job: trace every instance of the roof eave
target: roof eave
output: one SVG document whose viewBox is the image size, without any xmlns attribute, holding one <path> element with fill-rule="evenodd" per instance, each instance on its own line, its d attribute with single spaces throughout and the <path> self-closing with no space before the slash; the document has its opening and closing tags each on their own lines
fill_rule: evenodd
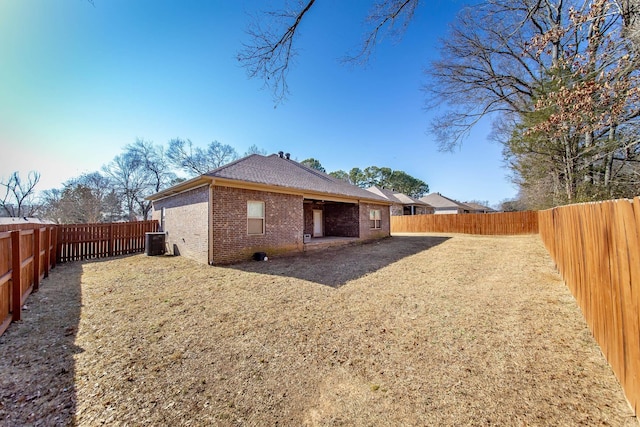
<svg viewBox="0 0 640 427">
<path fill-rule="evenodd" d="M 213 178 L 203 175 L 199 176 L 191 179 L 180 183 L 151 195 L 145 198 L 145 200 L 156 201 L 168 197 L 209 184 L 213 182 Z"/>
<path fill-rule="evenodd" d="M 384 199 L 379 199 L 372 197 L 360 197 L 343 194 L 331 193 L 275 185 L 259 183 L 241 180 L 236 180 L 228 178 L 221 178 L 217 177 L 213 180 L 213 184 L 223 186 L 260 191 L 267 191 L 285 194 L 299 195 L 305 198 L 310 198 L 331 201 L 353 203 L 363 201 L 384 205 L 391 205 L 392 203 Z"/>
</svg>

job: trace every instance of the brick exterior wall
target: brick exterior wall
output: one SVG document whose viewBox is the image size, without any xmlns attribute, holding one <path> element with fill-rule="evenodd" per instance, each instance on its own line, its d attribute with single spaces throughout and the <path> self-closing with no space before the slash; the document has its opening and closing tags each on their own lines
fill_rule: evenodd
<svg viewBox="0 0 640 427">
<path fill-rule="evenodd" d="M 208 236 L 209 186 L 204 186 L 167 198 L 159 200 L 153 202 L 153 211 L 152 218 L 161 223 L 161 210 L 165 207 L 165 226 L 167 249 L 168 254 L 181 255 L 199 262 L 208 263 Z"/>
<path fill-rule="evenodd" d="M 209 263 L 209 235 L 213 235 L 212 256 L 213 264 L 227 264 L 251 259 L 254 252 L 266 252 L 269 257 L 285 253 L 303 251 L 303 233 L 313 234 L 313 209 L 323 209 L 324 231 L 325 236 L 358 237 L 362 240 L 370 240 L 390 236 L 390 210 L 388 206 L 369 203 L 352 204 L 348 203 L 303 203 L 302 196 L 214 186 L 211 204 L 209 200 L 209 186 L 205 186 L 153 202 L 153 218 L 161 222 L 161 209 L 165 208 L 165 227 L 168 253 L 187 257 L 203 263 Z M 247 231 L 247 201 L 265 202 L 265 233 L 261 235 L 249 235 Z M 369 209 L 381 209 L 381 229 L 370 229 Z M 214 229 L 209 231 L 208 214 Z"/>
<path fill-rule="evenodd" d="M 324 213 L 325 231 L 325 236 L 352 237 L 360 237 L 360 228 L 358 223 L 359 213 L 359 204 L 337 203 L 326 204 Z"/>
<path fill-rule="evenodd" d="M 384 205 L 379 205 L 371 203 L 360 203 L 360 240 L 371 240 L 390 236 L 390 210 L 388 206 Z M 381 213 L 381 229 L 371 229 L 369 215 L 370 209 L 379 209 Z"/>
<path fill-rule="evenodd" d="M 212 212 L 213 234 L 213 264 L 225 264 L 251 259 L 254 252 L 266 252 L 268 256 L 289 252 L 299 252 L 303 250 L 303 198 L 299 196 L 224 187 L 214 185 L 213 190 Z M 247 235 L 247 201 L 261 201 L 265 203 L 265 233 L 261 235 Z"/>
</svg>

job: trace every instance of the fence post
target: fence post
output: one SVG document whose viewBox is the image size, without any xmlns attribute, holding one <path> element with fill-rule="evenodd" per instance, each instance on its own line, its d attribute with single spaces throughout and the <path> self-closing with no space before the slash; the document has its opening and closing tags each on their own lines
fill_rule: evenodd
<svg viewBox="0 0 640 427">
<path fill-rule="evenodd" d="M 34 272 L 33 281 L 33 292 L 37 292 L 39 290 L 40 276 L 40 263 L 41 249 L 40 238 L 41 228 L 35 228 L 33 236 L 33 268 Z"/>
<path fill-rule="evenodd" d="M 113 238 L 113 223 L 109 223 L 108 238 L 108 256 L 111 257 L 113 256 L 114 245 Z"/>
<path fill-rule="evenodd" d="M 12 320 L 13 322 L 21 320 L 21 266 L 22 262 L 21 257 L 20 244 L 21 230 L 16 230 L 11 232 L 12 256 L 12 312 Z"/>
<path fill-rule="evenodd" d="M 61 227 L 59 224 L 51 228 L 50 239 L 50 247 L 52 248 L 51 252 L 50 265 L 51 269 L 55 268 L 58 258 L 59 254 L 58 241 L 59 241 L 58 236 L 58 231 Z"/>
<path fill-rule="evenodd" d="M 57 226 L 56 239 L 56 263 L 61 263 L 62 261 L 62 240 L 63 226 L 59 225 Z"/>
<path fill-rule="evenodd" d="M 44 259 L 44 278 L 48 277 L 50 266 L 50 260 L 51 254 L 50 255 L 51 232 L 51 228 L 45 226 L 44 246 L 45 250 Z"/>
</svg>

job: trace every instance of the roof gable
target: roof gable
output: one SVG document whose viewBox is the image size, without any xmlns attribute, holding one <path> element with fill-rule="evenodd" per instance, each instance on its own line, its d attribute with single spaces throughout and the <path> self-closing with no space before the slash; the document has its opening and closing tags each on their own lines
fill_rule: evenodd
<svg viewBox="0 0 640 427">
<path fill-rule="evenodd" d="M 444 208 L 454 209 L 469 209 L 469 207 L 461 203 L 460 203 L 441 195 L 440 193 L 432 193 L 419 199 L 422 201 L 429 204 L 435 208 L 446 209 Z"/>
</svg>

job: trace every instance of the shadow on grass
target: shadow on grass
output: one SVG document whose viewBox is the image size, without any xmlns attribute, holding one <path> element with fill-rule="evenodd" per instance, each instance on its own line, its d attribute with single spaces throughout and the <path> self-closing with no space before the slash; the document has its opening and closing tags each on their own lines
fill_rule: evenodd
<svg viewBox="0 0 640 427">
<path fill-rule="evenodd" d="M 254 261 L 231 265 L 225 267 L 243 271 L 273 275 L 291 277 L 337 288 L 348 282 L 362 277 L 385 267 L 404 258 L 434 247 L 446 241 L 450 237 L 420 236 L 395 236 L 378 241 L 336 248 L 331 248 L 274 258 L 270 258 L 267 262 L 260 262 Z"/>
<path fill-rule="evenodd" d="M 12 323 L 0 338 L 0 425 L 73 425 L 76 410 L 75 367 L 74 355 L 84 351 L 75 345 L 82 305 L 81 284 L 84 262 L 98 262 L 102 260 L 60 264 L 50 271 L 48 278 L 41 282 L 39 291 L 30 295 L 26 301 L 21 321 Z"/>
</svg>

